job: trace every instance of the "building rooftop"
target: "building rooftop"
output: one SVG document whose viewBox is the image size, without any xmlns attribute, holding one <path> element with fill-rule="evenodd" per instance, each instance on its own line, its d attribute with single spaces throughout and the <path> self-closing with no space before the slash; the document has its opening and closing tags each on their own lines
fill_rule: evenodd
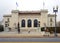
<svg viewBox="0 0 60 43">
<path fill-rule="evenodd" d="M 12 10 L 12 13 L 22 13 L 20 14 L 24 13 L 28 14 L 26 13 L 32 13 L 36 14 L 37 12 L 37 14 L 43 12 L 44 14 L 44 12 L 48 13 L 48 10 L 44 9 L 46 10 L 42 10 L 32 11 L 22 11 L 16 10 Z"/>
<path fill-rule="evenodd" d="M 48 17 L 54 17 L 55 15 L 56 14 L 48 14 Z M 58 15 L 56 15 L 56 16 L 57 16 Z"/>
<path fill-rule="evenodd" d="M 11 15 L 5 15 L 2 17 L 11 17 Z"/>
</svg>

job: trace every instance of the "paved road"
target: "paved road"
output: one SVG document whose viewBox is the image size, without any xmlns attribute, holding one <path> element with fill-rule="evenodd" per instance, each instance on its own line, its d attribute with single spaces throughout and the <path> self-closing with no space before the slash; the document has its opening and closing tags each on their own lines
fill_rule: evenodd
<svg viewBox="0 0 60 43">
<path fill-rule="evenodd" d="M 0 42 L 60 42 L 60 38 L 0 38 Z"/>
<path fill-rule="evenodd" d="M 60 38 L 0 38 L 0 42 L 60 42 Z M 9 32 L 7 33 L 7 32 L 2 32 L 2 33 L 0 33 L 0 36 L 1 34 L 5 34 L 6 35 L 6 34 L 11 34 L 12 33 L 12 34 L 17 34 L 17 32 Z M 5 34 L 6 33 L 6 34 Z"/>
</svg>

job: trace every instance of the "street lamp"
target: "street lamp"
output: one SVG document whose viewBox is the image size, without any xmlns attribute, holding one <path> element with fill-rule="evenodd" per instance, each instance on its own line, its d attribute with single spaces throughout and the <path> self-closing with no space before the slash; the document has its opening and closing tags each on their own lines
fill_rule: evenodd
<svg viewBox="0 0 60 43">
<path fill-rule="evenodd" d="M 18 15 L 18 33 L 20 33 L 20 29 L 19 18 L 19 13 Z"/>
<path fill-rule="evenodd" d="M 56 27 L 56 14 L 58 11 L 58 6 L 54 7 L 53 8 L 53 12 L 55 12 L 55 35 L 57 38 Z"/>
<path fill-rule="evenodd" d="M 20 32 L 19 21 L 18 24 L 18 33 L 20 33 Z"/>
</svg>

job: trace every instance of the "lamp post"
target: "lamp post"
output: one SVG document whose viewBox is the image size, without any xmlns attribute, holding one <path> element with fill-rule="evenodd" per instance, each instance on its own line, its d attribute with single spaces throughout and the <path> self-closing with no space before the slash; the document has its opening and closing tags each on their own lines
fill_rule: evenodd
<svg viewBox="0 0 60 43">
<path fill-rule="evenodd" d="M 19 21 L 18 24 L 18 33 L 20 33 L 20 32 Z"/>
<path fill-rule="evenodd" d="M 55 12 L 55 37 L 57 37 L 56 28 L 56 14 L 58 11 L 58 6 L 54 7 L 53 8 L 53 12 Z"/>
<path fill-rule="evenodd" d="M 18 15 L 18 33 L 20 33 L 20 29 L 19 18 L 19 13 Z"/>
</svg>

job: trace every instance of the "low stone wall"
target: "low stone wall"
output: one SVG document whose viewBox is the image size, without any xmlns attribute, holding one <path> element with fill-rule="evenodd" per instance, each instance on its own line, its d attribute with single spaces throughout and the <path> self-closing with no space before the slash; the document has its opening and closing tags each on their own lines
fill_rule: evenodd
<svg viewBox="0 0 60 43">
<path fill-rule="evenodd" d="M 33 32 L 31 31 L 36 32 L 37 32 L 37 29 L 20 29 L 21 32 L 25 32 L 23 31 L 30 32 L 28 31 Z"/>
</svg>

